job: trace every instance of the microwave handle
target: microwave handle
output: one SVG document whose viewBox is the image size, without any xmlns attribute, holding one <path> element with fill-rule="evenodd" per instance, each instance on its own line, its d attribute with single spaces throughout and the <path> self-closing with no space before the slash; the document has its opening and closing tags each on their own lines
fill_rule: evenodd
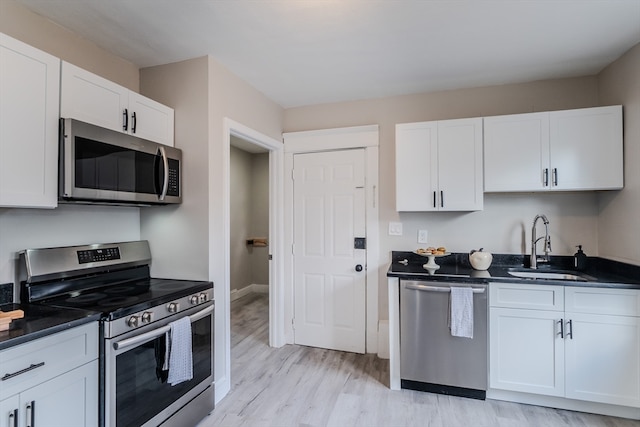
<svg viewBox="0 0 640 427">
<path fill-rule="evenodd" d="M 168 158 L 164 146 L 159 147 L 160 154 L 162 158 L 164 170 L 163 185 L 161 194 L 159 196 L 159 200 L 162 201 L 164 200 L 168 190 L 169 176 L 169 171 Z"/>
</svg>

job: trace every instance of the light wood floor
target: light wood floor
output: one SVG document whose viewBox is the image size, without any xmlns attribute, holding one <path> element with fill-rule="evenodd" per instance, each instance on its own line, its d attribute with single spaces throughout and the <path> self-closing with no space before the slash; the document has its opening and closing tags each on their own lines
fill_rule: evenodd
<svg viewBox="0 0 640 427">
<path fill-rule="evenodd" d="M 362 355 L 291 345 L 276 349 L 268 347 L 268 296 L 264 294 L 251 294 L 231 303 L 231 375 L 232 385 L 230 393 L 219 403 L 212 414 L 200 423 L 198 427 L 229 426 L 359 426 L 482 427 L 528 427 L 583 426 L 630 427 L 640 425 L 639 421 L 492 400 L 482 401 L 407 390 L 393 391 L 388 388 L 388 360 L 379 359 L 373 354 Z"/>
</svg>

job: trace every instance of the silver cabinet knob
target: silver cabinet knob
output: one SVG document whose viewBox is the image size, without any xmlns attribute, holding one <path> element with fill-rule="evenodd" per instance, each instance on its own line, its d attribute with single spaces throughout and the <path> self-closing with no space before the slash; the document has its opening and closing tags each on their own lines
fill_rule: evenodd
<svg viewBox="0 0 640 427">
<path fill-rule="evenodd" d="M 178 312 L 179 308 L 179 304 L 174 302 L 168 304 L 167 307 L 168 312 L 173 313 L 174 313 Z"/>
<path fill-rule="evenodd" d="M 141 317 L 142 324 L 143 323 L 150 323 L 152 318 L 152 312 L 144 312 Z"/>
<path fill-rule="evenodd" d="M 134 316 L 136 315 L 132 316 L 127 320 L 127 325 L 130 327 L 137 327 L 139 323 L 139 319 L 138 316 Z"/>
</svg>

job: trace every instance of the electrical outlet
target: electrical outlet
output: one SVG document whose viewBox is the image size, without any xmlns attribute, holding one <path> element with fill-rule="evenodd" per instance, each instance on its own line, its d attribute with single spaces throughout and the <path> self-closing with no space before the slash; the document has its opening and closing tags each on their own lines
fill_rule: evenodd
<svg viewBox="0 0 640 427">
<path fill-rule="evenodd" d="M 427 230 L 418 230 L 418 233 L 417 242 L 422 244 L 426 244 L 428 239 L 428 234 Z"/>
<path fill-rule="evenodd" d="M 388 234 L 391 235 L 398 236 L 402 236 L 403 232 L 403 224 L 400 222 L 391 222 L 389 223 L 389 227 Z"/>
</svg>

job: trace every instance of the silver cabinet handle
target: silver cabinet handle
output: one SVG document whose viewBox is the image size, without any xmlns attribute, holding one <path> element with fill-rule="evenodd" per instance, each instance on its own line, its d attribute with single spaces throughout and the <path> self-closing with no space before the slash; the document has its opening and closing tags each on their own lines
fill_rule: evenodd
<svg viewBox="0 0 640 427">
<path fill-rule="evenodd" d="M 553 168 L 553 185 L 556 186 L 558 185 L 558 173 L 557 168 Z"/>
<path fill-rule="evenodd" d="M 126 348 L 131 347 L 158 337 L 171 330 L 171 325 L 166 325 L 164 326 L 150 331 L 124 340 L 113 343 L 113 348 L 116 350 L 120 350 Z M 199 320 L 214 311 L 214 304 L 190 316 L 189 317 L 192 322 Z"/>
<path fill-rule="evenodd" d="M 32 401 L 26 404 L 26 427 L 35 427 L 35 401 Z"/>
<path fill-rule="evenodd" d="M 571 339 L 573 339 L 573 328 L 572 321 L 571 319 L 567 322 L 568 324 L 568 329 L 567 336 Z"/>
<path fill-rule="evenodd" d="M 32 364 L 28 367 L 21 370 L 13 373 L 9 373 L 5 374 L 2 378 L 0 378 L 1 381 L 5 381 L 30 371 L 36 369 L 45 365 L 45 362 L 41 362 L 36 364 Z"/>
<path fill-rule="evenodd" d="M 444 199 L 443 192 L 441 189 L 440 194 L 440 203 L 441 207 L 444 207 Z"/>
<path fill-rule="evenodd" d="M 428 285 L 406 284 L 406 288 L 409 289 L 421 291 L 439 292 L 443 292 L 448 293 L 451 291 L 451 287 L 432 286 Z M 485 292 L 485 288 L 475 288 L 471 287 L 473 294 L 480 294 Z"/>
<path fill-rule="evenodd" d="M 8 422 L 8 426 L 11 427 L 18 427 L 18 409 L 15 409 L 9 413 Z"/>
</svg>

